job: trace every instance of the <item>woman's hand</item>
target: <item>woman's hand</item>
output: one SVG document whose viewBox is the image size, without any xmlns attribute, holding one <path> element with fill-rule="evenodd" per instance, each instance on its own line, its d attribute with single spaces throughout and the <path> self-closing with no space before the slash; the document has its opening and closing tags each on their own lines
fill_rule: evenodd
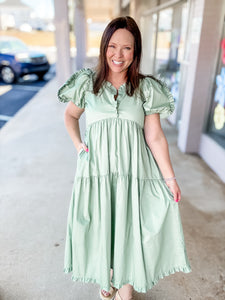
<svg viewBox="0 0 225 300">
<path fill-rule="evenodd" d="M 83 149 L 87 152 L 89 151 L 88 147 L 83 143 L 79 143 L 81 144 L 78 144 L 77 150 L 78 154 L 80 150 Z"/>
<path fill-rule="evenodd" d="M 165 181 L 168 187 L 172 193 L 174 197 L 174 201 L 179 202 L 181 199 L 181 192 L 176 180 L 175 179 L 170 181 Z"/>
</svg>

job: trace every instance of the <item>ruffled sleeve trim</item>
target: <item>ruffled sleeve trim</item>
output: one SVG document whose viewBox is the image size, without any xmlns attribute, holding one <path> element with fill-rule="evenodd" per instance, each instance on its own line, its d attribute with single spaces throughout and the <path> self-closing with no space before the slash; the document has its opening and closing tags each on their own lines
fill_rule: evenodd
<svg viewBox="0 0 225 300">
<path fill-rule="evenodd" d="M 91 89 L 93 72 L 91 69 L 87 68 L 83 68 L 76 72 L 59 88 L 58 93 L 58 97 L 59 101 L 63 102 L 67 102 L 71 101 L 79 107 L 82 108 L 86 107 L 85 106 L 85 93 L 86 91 Z"/>
<path fill-rule="evenodd" d="M 172 94 L 169 89 L 167 85 L 164 80 L 158 79 L 160 83 L 153 79 L 148 77 L 147 77 L 143 80 L 145 81 L 144 90 L 144 95 L 145 97 L 143 106 L 145 114 L 146 115 L 157 113 L 159 113 L 161 118 L 165 118 L 172 114 L 175 108 L 173 95 Z"/>
</svg>

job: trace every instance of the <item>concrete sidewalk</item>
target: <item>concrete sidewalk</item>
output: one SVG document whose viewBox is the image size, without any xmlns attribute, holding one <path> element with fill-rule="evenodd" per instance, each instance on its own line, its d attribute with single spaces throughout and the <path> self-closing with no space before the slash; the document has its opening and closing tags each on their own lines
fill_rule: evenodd
<svg viewBox="0 0 225 300">
<path fill-rule="evenodd" d="M 63 273 L 63 262 L 66 220 L 76 165 L 76 152 L 65 129 L 63 121 L 64 104 L 58 102 L 56 94 L 58 89 L 57 83 L 53 80 L 36 95 L 0 132 L 0 226 L 0 300 L 81 300 L 98 299 L 98 284 L 73 283 L 69 276 Z M 179 299 L 206 300 L 225 299 L 225 249 L 224 245 L 225 237 L 225 186 L 221 181 L 205 164 L 201 159 L 196 156 L 182 154 L 176 146 L 176 131 L 165 121 L 163 126 L 170 145 L 170 151 L 173 164 L 182 192 L 182 201 L 180 207 L 187 249 L 193 271 L 189 274 L 177 273 L 163 279 L 151 290 L 146 294 L 135 293 L 135 299 L 170 300 Z M 84 115 L 82 115 L 81 123 L 82 137 L 84 133 Z"/>
</svg>

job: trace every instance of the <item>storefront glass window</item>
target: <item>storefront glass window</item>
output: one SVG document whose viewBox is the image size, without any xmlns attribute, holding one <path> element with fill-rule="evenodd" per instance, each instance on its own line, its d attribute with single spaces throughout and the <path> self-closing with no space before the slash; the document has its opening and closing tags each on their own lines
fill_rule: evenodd
<svg viewBox="0 0 225 300">
<path fill-rule="evenodd" d="M 183 58 L 184 50 L 184 42 L 187 23 L 188 12 L 187 7 L 187 3 L 185 2 L 159 12 L 158 29 L 156 49 L 154 74 L 156 75 L 160 74 L 165 79 L 167 84 L 171 90 L 176 102 L 178 101 L 179 97 L 180 70 L 180 62 Z"/>
<path fill-rule="evenodd" d="M 214 82 L 213 94 L 211 107 L 209 116 L 208 127 L 208 134 L 224 147 L 225 147 L 225 22 L 224 22 L 222 39 L 220 45 L 220 50 L 217 70 Z"/>
<path fill-rule="evenodd" d="M 172 16 L 173 12 L 172 8 L 168 8 L 170 9 L 163 10 L 159 12 L 158 32 L 157 41 L 156 55 L 155 66 L 155 73 L 159 73 L 164 75 L 168 67 L 169 58 L 170 54 L 171 34 L 172 34 Z"/>
</svg>

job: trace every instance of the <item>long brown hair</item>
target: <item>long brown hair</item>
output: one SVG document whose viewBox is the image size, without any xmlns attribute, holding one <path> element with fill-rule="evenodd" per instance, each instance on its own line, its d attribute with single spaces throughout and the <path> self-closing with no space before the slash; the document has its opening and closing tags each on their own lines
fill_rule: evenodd
<svg viewBox="0 0 225 300">
<path fill-rule="evenodd" d="M 108 24 L 103 33 L 100 46 L 100 51 L 99 60 L 96 72 L 96 74 L 93 86 L 93 92 L 97 95 L 104 82 L 108 76 L 109 68 L 106 57 L 107 48 L 110 40 L 115 31 L 119 29 L 125 29 L 129 31 L 133 35 L 134 39 L 134 50 L 133 61 L 128 68 L 127 73 L 126 84 L 127 82 L 126 88 L 126 92 L 129 96 L 133 95 L 135 90 L 139 85 L 139 80 L 146 77 L 140 73 L 140 65 L 142 50 L 142 43 L 141 34 L 139 29 L 134 19 L 128 15 L 124 17 L 119 17 L 114 19 Z M 150 75 L 147 76 L 159 81 L 157 79 Z"/>
</svg>

